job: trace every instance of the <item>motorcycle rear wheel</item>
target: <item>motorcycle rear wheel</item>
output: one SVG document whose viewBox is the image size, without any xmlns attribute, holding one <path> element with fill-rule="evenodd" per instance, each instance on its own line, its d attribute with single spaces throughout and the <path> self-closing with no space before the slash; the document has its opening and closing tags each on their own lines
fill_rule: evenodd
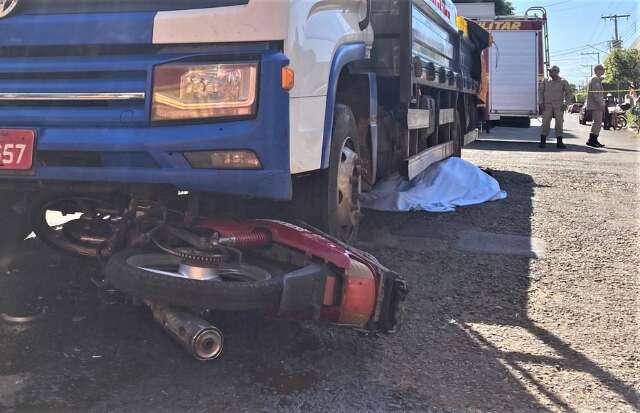
<svg viewBox="0 0 640 413">
<path fill-rule="evenodd" d="M 179 273 L 178 267 L 180 259 L 165 253 L 138 249 L 129 249 L 114 254 L 109 260 L 105 269 L 107 280 L 120 290 L 137 297 L 171 305 L 193 308 L 232 311 L 277 309 L 283 288 L 283 275 L 286 271 L 273 263 L 257 258 L 245 258 L 243 264 L 236 264 L 232 271 L 221 269 L 228 275 L 222 275 L 220 280 L 189 278 Z"/>
<path fill-rule="evenodd" d="M 614 128 L 617 130 L 619 130 L 627 127 L 627 121 L 625 117 L 620 115 L 621 116 L 616 116 L 614 122 Z"/>
</svg>

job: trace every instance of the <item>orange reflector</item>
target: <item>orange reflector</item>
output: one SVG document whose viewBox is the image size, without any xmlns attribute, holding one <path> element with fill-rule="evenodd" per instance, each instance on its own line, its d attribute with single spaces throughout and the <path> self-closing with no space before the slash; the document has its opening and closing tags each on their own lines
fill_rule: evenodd
<svg viewBox="0 0 640 413">
<path fill-rule="evenodd" d="M 376 300 L 376 281 L 374 275 L 367 265 L 352 259 L 350 268 L 345 273 L 343 284 L 343 293 L 341 303 L 341 312 L 339 322 L 341 324 L 346 324 L 351 326 L 364 328 L 375 312 Z"/>
<path fill-rule="evenodd" d="M 295 74 L 292 68 L 286 66 L 282 68 L 282 88 L 287 91 L 291 90 L 294 86 L 295 82 Z"/>
</svg>

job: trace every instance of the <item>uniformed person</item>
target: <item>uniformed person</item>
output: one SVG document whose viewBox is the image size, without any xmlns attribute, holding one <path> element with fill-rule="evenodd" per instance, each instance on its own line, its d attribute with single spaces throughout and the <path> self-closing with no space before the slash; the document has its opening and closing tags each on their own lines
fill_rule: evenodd
<svg viewBox="0 0 640 413">
<path fill-rule="evenodd" d="M 546 140 L 550 129 L 551 118 L 555 118 L 555 125 L 556 147 L 564 150 L 566 147 L 563 143 L 563 116 L 568 104 L 572 101 L 572 94 L 568 82 L 559 76 L 560 71 L 559 67 L 554 65 L 549 70 L 550 79 L 545 79 L 541 84 L 539 91 L 540 113 L 543 115 L 542 128 L 539 147 L 544 148 L 546 144 Z"/>
<path fill-rule="evenodd" d="M 601 130 L 605 106 L 603 88 L 601 79 L 604 75 L 606 69 L 601 65 L 594 66 L 594 75 L 589 82 L 587 88 L 587 97 L 585 105 L 585 110 L 591 111 L 592 115 L 592 122 L 591 129 L 588 141 L 585 143 L 589 146 L 598 148 L 606 146 L 598 142 L 598 137 Z"/>
</svg>

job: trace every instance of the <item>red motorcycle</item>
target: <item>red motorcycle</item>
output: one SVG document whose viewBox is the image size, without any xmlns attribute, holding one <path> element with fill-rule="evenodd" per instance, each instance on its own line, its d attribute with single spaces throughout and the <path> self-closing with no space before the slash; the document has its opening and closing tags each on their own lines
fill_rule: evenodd
<svg viewBox="0 0 640 413">
<path fill-rule="evenodd" d="M 395 273 L 382 266 L 375 258 L 311 227 L 266 219 L 231 220 L 200 217 L 194 203 L 179 210 L 168 208 L 166 202 L 129 200 L 119 209 L 115 200 L 66 197 L 42 202 L 34 211 L 32 218 L 36 234 L 44 241 L 56 247 L 82 255 L 98 257 L 104 264 L 104 286 L 114 287 L 133 298 L 133 302 L 144 303 L 150 308 L 156 320 L 198 360 L 213 360 L 221 354 L 223 346 L 223 333 L 200 316 L 206 311 L 257 311 L 270 316 L 299 320 L 315 320 L 370 333 L 393 333 L 399 325 L 407 289 L 405 281 Z M 46 216 L 52 211 L 73 214 L 74 218 L 60 225 L 50 225 Z"/>
</svg>

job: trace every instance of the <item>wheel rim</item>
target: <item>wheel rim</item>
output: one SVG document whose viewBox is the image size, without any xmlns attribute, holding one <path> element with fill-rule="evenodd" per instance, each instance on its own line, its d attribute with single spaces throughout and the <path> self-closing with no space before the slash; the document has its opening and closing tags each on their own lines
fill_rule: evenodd
<svg viewBox="0 0 640 413">
<path fill-rule="evenodd" d="M 158 275 L 186 279 L 191 279 L 206 282 L 256 282 L 268 280 L 272 278 L 271 273 L 261 268 L 251 265 L 243 263 L 229 263 L 214 267 L 208 267 L 195 264 L 185 263 L 181 258 L 167 254 L 151 253 L 135 254 L 127 258 L 126 262 L 129 266 Z"/>
<path fill-rule="evenodd" d="M 353 142 L 349 136 L 344 141 L 340 153 L 340 160 L 337 173 L 337 191 L 336 195 L 337 213 L 337 234 L 343 241 L 351 241 L 355 234 L 360 218 L 360 205 L 361 177 L 358 154 L 353 149 Z"/>
</svg>

